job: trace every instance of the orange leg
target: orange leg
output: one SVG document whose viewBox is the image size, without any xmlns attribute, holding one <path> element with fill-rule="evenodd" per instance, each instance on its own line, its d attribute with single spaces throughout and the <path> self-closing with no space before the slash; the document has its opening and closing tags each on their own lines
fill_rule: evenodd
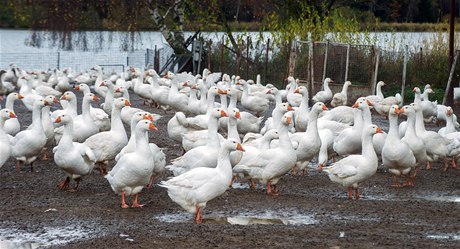
<svg viewBox="0 0 460 249">
<path fill-rule="evenodd" d="M 270 181 L 267 181 L 267 194 L 271 194 L 271 185 Z"/>
<path fill-rule="evenodd" d="M 100 174 L 101 175 L 103 176 L 107 174 L 106 166 L 105 163 L 101 162 L 98 162 L 99 166 Z"/>
<path fill-rule="evenodd" d="M 414 169 L 414 172 L 412 176 L 410 177 L 415 178 L 416 177 L 419 167 L 420 166 L 416 166 Z"/>
<path fill-rule="evenodd" d="M 298 172 L 298 168 L 296 164 L 292 169 L 292 174 L 293 176 L 297 176 Z"/>
<path fill-rule="evenodd" d="M 412 176 L 408 176 L 407 180 L 406 181 L 403 185 L 404 186 L 409 186 L 413 187 L 414 185 L 413 178 Z"/>
<path fill-rule="evenodd" d="M 134 201 L 132 205 L 133 208 L 143 207 L 145 204 L 139 204 L 138 201 L 138 194 L 135 194 L 134 199 Z"/>
<path fill-rule="evenodd" d="M 324 164 L 322 163 L 320 163 L 317 168 L 317 172 L 322 172 L 323 170 Z"/>
<path fill-rule="evenodd" d="M 393 183 L 392 181 L 391 187 L 402 187 L 400 183 L 399 183 L 396 175 L 393 175 L 392 177 L 393 179 Z"/>
<path fill-rule="evenodd" d="M 126 204 L 125 199 L 125 194 L 123 191 L 121 194 L 122 201 L 121 199 L 122 203 L 121 207 L 124 209 L 128 208 L 129 206 Z"/>
<path fill-rule="evenodd" d="M 250 189 L 253 190 L 255 189 L 255 183 L 253 179 L 252 178 L 248 181 L 250 181 Z"/>
<path fill-rule="evenodd" d="M 357 187 L 355 190 L 355 200 L 359 200 L 360 199 L 360 195 L 359 190 Z"/>
<path fill-rule="evenodd" d="M 457 169 L 456 159 L 454 158 L 452 158 L 452 165 L 451 165 L 453 169 Z"/>
<path fill-rule="evenodd" d="M 66 190 L 69 186 L 70 181 L 70 177 L 66 177 L 65 179 L 58 184 L 58 186 L 60 189 L 61 190 Z"/>
<path fill-rule="evenodd" d="M 428 160 L 427 163 L 426 170 L 431 170 L 431 164 Z"/>
<path fill-rule="evenodd" d="M 148 189 L 150 189 L 152 187 L 154 180 L 154 176 L 153 174 L 150 178 L 150 180 L 147 186 L 145 187 Z"/>
<path fill-rule="evenodd" d="M 306 169 L 303 169 L 301 175 L 304 176 L 306 175 Z"/>
<path fill-rule="evenodd" d="M 352 187 L 348 187 L 348 199 L 352 200 L 353 198 L 353 191 Z"/>
<path fill-rule="evenodd" d="M 45 146 L 42 150 L 42 160 L 48 160 L 47 153 L 46 152 L 46 148 Z"/>
<path fill-rule="evenodd" d="M 76 184 L 74 188 L 70 189 L 69 192 L 77 192 L 79 185 L 79 184 L 81 180 L 81 178 L 76 178 L 75 180 Z"/>
<path fill-rule="evenodd" d="M 277 183 L 275 186 L 274 184 L 273 193 L 274 195 L 278 195 L 279 193 L 279 189 Z"/>
<path fill-rule="evenodd" d="M 233 175 L 229 185 L 229 188 L 233 189 L 233 187 L 232 186 L 235 179 L 235 176 Z"/>
<path fill-rule="evenodd" d="M 195 222 L 197 224 L 201 224 L 202 222 L 202 217 L 200 209 L 197 205 L 196 207 L 196 211 Z"/>
<path fill-rule="evenodd" d="M 20 161 L 17 160 L 16 163 L 16 171 L 19 172 L 21 171 L 21 165 L 22 165 Z"/>
</svg>

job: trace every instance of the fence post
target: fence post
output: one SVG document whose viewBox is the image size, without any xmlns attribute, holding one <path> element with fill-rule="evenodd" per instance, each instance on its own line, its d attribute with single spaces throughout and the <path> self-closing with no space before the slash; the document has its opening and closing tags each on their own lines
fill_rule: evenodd
<svg viewBox="0 0 460 249">
<path fill-rule="evenodd" d="M 350 48 L 351 47 L 350 44 L 347 44 L 346 60 L 345 71 L 345 75 L 344 82 L 346 82 L 348 78 L 349 64 Z"/>
<path fill-rule="evenodd" d="M 211 53 L 212 45 L 211 47 L 212 41 L 213 40 L 208 40 L 208 63 L 207 67 L 212 73 L 211 62 Z"/>
<path fill-rule="evenodd" d="M 126 58 L 126 64 L 128 68 L 129 65 L 129 54 Z"/>
<path fill-rule="evenodd" d="M 268 61 L 269 51 L 270 39 L 268 39 L 267 44 L 266 51 L 266 55 L 264 69 L 264 82 L 267 82 L 267 77 Z"/>
<path fill-rule="evenodd" d="M 456 49 L 454 59 L 452 64 L 448 80 L 446 88 L 443 99 L 442 104 L 445 105 L 449 92 L 451 83 L 452 81 L 455 70 L 456 65 L 459 53 L 458 49 L 457 51 Z"/>
<path fill-rule="evenodd" d="M 237 71 L 236 75 L 240 75 L 241 60 L 242 58 L 242 47 L 244 43 L 242 41 L 240 45 L 239 43 L 238 53 L 237 64 Z"/>
<path fill-rule="evenodd" d="M 378 73 L 379 63 L 380 50 L 377 47 L 375 50 L 375 63 L 374 76 L 371 87 L 371 93 L 374 94 L 375 94 L 375 90 L 376 86 Z"/>
<path fill-rule="evenodd" d="M 323 68 L 323 74 L 322 81 L 323 83 L 326 77 L 327 63 L 328 55 L 328 51 L 329 41 L 326 41 L 326 45 L 325 54 Z"/>
<path fill-rule="evenodd" d="M 404 97 L 406 82 L 406 77 L 407 65 L 408 55 L 407 57 L 408 51 L 408 47 L 406 44 L 404 52 L 403 68 L 402 81 L 401 91 L 402 103 L 404 103 Z"/>
<path fill-rule="evenodd" d="M 60 69 L 60 52 L 57 52 L 57 69 Z"/>
<path fill-rule="evenodd" d="M 289 58 L 289 76 L 294 76 L 295 67 L 296 57 L 296 41 L 293 41 L 291 44 Z"/>
<path fill-rule="evenodd" d="M 314 90 L 314 56 L 314 43 L 311 39 L 310 44 L 309 50 L 310 58 L 310 66 L 311 64 L 310 71 L 311 80 L 310 85 L 310 95 L 313 96 Z"/>
<path fill-rule="evenodd" d="M 158 59 L 159 55 L 158 57 L 159 51 L 157 49 L 157 45 L 155 45 L 154 56 L 153 60 L 154 62 L 153 61 L 154 65 L 154 70 L 159 73 L 159 57 Z"/>
<path fill-rule="evenodd" d="M 249 77 L 248 78 L 249 74 L 249 36 L 247 36 L 247 37 L 246 41 L 247 39 L 246 46 L 247 46 L 246 51 L 246 77 L 244 78 L 248 79 Z"/>
</svg>

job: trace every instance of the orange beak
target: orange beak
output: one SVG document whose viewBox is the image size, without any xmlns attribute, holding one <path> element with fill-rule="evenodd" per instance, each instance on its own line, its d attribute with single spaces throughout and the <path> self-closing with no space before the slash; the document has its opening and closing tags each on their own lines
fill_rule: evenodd
<svg viewBox="0 0 460 249">
<path fill-rule="evenodd" d="M 78 85 L 73 88 L 76 90 L 80 90 L 80 85 L 79 87 Z"/>
<path fill-rule="evenodd" d="M 98 101 L 99 99 L 95 94 L 93 97 L 93 101 Z"/>
<path fill-rule="evenodd" d="M 237 147 L 237 150 L 245 152 L 243 151 L 245 151 L 243 147 L 242 147 L 240 143 L 238 143 L 236 149 Z"/>
<path fill-rule="evenodd" d="M 240 81 L 238 81 L 234 84 L 238 85 L 241 85 Z"/>
<path fill-rule="evenodd" d="M 294 110 L 292 106 L 290 105 L 288 105 L 287 110 L 289 111 L 293 111 Z"/>
<path fill-rule="evenodd" d="M 25 97 L 19 94 L 18 95 L 18 99 L 23 99 Z"/>
<path fill-rule="evenodd" d="M 221 110 L 221 117 L 228 117 L 227 113 L 223 110 Z"/>
<path fill-rule="evenodd" d="M 287 119 L 287 124 L 291 124 L 292 122 L 292 118 L 291 117 L 287 117 L 286 121 Z"/>
<path fill-rule="evenodd" d="M 236 112 L 235 117 L 238 119 L 242 118 L 241 117 L 240 112 Z"/>
<path fill-rule="evenodd" d="M 373 106 L 371 102 L 366 99 L 366 103 L 370 106 Z"/>
<path fill-rule="evenodd" d="M 222 90 L 219 88 L 217 92 L 219 94 L 227 94 L 227 92 Z"/>
<path fill-rule="evenodd" d="M 116 88 L 115 92 L 118 93 L 120 93 L 121 92 L 120 88 Z"/>
<path fill-rule="evenodd" d="M 66 95 L 63 95 L 59 98 L 62 100 L 66 100 Z"/>
<path fill-rule="evenodd" d="M 196 84 L 195 84 L 191 86 L 191 89 L 197 89 L 197 88 Z"/>
<path fill-rule="evenodd" d="M 151 121 L 153 121 L 153 116 L 149 114 L 148 115 L 144 115 L 144 119 Z"/>
<path fill-rule="evenodd" d="M 152 130 L 158 130 L 156 126 L 155 126 L 151 123 L 150 122 L 149 129 Z"/>
<path fill-rule="evenodd" d="M 323 110 L 328 110 L 328 109 L 325 104 L 324 106 L 323 104 L 322 109 Z"/>
<path fill-rule="evenodd" d="M 102 86 L 106 86 L 104 82 L 101 82 L 99 86 L 102 87 Z"/>
<path fill-rule="evenodd" d="M 269 88 L 266 92 L 266 94 L 271 94 L 272 92 L 271 88 L 270 90 Z"/>
<path fill-rule="evenodd" d="M 359 104 L 358 103 L 354 103 L 356 104 L 352 105 L 352 108 L 358 108 Z"/>
<path fill-rule="evenodd" d="M 14 112 L 11 111 L 9 115 L 10 118 L 17 118 L 17 117 Z"/>
<path fill-rule="evenodd" d="M 383 133 L 383 130 L 381 128 L 377 127 L 376 129 L 376 133 Z"/>
<path fill-rule="evenodd" d="M 414 87 L 412 91 L 414 94 L 416 91 L 416 89 Z"/>
<path fill-rule="evenodd" d="M 46 106 L 50 106 L 50 103 L 45 100 L 44 101 L 44 105 Z"/>
<path fill-rule="evenodd" d="M 126 106 L 131 106 L 130 102 L 127 100 L 124 101 L 125 105 Z"/>
<path fill-rule="evenodd" d="M 54 96 L 53 103 L 59 103 L 59 100 L 55 97 Z"/>
<path fill-rule="evenodd" d="M 298 87 L 297 89 L 295 89 L 294 93 L 300 93 L 300 91 Z"/>
<path fill-rule="evenodd" d="M 188 81 L 185 81 L 183 84 L 183 86 L 189 86 L 188 83 Z"/>
<path fill-rule="evenodd" d="M 56 123 L 60 123 L 61 121 L 61 116 L 59 116 L 59 118 L 58 116 L 54 122 Z"/>
</svg>

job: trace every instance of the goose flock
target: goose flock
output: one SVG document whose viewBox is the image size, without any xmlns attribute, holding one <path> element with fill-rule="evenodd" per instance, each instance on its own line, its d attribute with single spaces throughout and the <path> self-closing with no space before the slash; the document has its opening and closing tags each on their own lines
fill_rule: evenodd
<svg viewBox="0 0 460 249">
<path fill-rule="evenodd" d="M 323 83 L 323 89 L 310 99 L 308 89 L 291 76 L 286 79 L 288 83 L 285 89 L 279 89 L 271 84 L 262 84 L 259 75 L 255 81 L 220 73 L 213 73 L 205 69 L 201 75 L 169 72 L 161 76 L 154 70 L 129 67 L 121 74 L 105 72 L 101 66 L 95 66 L 89 71 L 75 72 L 68 68 L 64 70 L 25 71 L 12 64 L 8 69 L 0 71 L 0 96 L 5 99 L 0 107 L 0 168 L 11 158 L 16 159 L 16 170 L 20 172 L 25 164 L 33 171 L 34 160 L 47 160 L 46 148 L 52 148 L 54 163 L 63 173 L 64 179 L 57 184 L 60 190 L 77 191 L 82 178 L 96 169 L 103 175 L 114 192 L 121 195 L 121 208 L 142 207 L 138 195 L 143 189 L 152 187 L 155 179 L 165 174 L 172 177 L 162 179 L 157 186 L 165 188 L 171 200 L 195 216 L 195 223 L 202 223 L 202 210 L 208 202 L 231 188 L 235 181 L 247 182 L 252 190 L 259 183 L 269 195 L 279 195 L 279 180 L 287 174 L 306 175 L 310 167 L 326 173 L 330 180 L 347 188 L 349 199 L 360 199 L 359 185 L 374 175 L 380 166 L 394 178 L 391 187 L 414 186 L 418 168 L 431 169 L 434 162 L 444 160 L 444 170 L 457 167 L 460 153 L 460 134 L 456 129 L 458 124 L 452 108 L 428 100 L 433 91 L 430 85 L 425 85 L 423 93 L 417 86 L 413 90 L 415 102 L 404 106 L 400 94 L 385 97 L 381 91 L 385 83 L 381 81 L 376 85 L 376 94 L 359 98 L 349 107 L 348 91 L 353 83 L 346 81 L 342 91 L 334 94 L 328 86 L 334 81 L 327 77 Z M 156 124 L 161 115 L 131 106 L 130 97 L 134 93 L 148 105 L 174 114 L 167 123 L 167 133 L 170 139 L 168 147 L 180 144 L 184 154 L 175 158 L 166 158 L 165 150 L 149 140 L 149 133 L 157 130 Z M 22 115 L 15 112 L 17 105 L 24 105 L 32 114 L 31 126 L 23 127 L 16 117 Z M 388 120 L 389 128 L 386 132 L 372 122 L 376 115 L 381 115 Z M 425 128 L 427 122 L 446 123 L 445 127 L 436 132 Z M 132 206 L 127 205 L 126 196 L 133 196 Z M 80 90 L 84 97 L 79 100 L 76 94 Z M 71 181 L 76 182 L 71 189 Z M 398 119 L 405 115 L 404 121 Z M 98 106 L 99 97 L 102 104 Z"/>
</svg>

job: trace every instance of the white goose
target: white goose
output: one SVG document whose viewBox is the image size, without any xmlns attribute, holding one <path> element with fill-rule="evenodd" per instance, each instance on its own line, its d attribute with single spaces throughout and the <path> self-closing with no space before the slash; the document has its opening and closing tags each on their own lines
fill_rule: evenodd
<svg viewBox="0 0 460 249">
<path fill-rule="evenodd" d="M 174 173 L 175 176 L 182 174 L 194 168 L 201 167 L 213 167 L 216 165 L 217 157 L 218 152 L 220 148 L 220 144 L 217 133 L 218 125 L 218 118 L 227 116 L 227 113 L 220 108 L 215 108 L 210 112 L 210 116 L 208 128 L 208 135 L 207 139 L 206 146 L 202 146 L 194 148 L 187 152 L 182 156 L 175 159 L 171 161 L 172 164 L 167 166 L 166 168 Z"/>
<path fill-rule="evenodd" d="M 64 109 L 57 110 L 52 112 L 50 116 L 51 116 L 51 118 L 55 120 L 57 117 L 63 114 L 67 114 L 73 116 L 71 117 L 75 117 L 78 115 L 77 112 L 77 99 L 76 95 L 72 92 L 71 91 L 67 91 L 62 95 L 60 99 L 61 101 L 61 105 Z"/>
<path fill-rule="evenodd" d="M 148 136 L 147 132 L 150 130 L 158 130 L 149 120 L 142 120 L 137 123 L 135 131 L 136 141 L 136 147 L 134 151 L 121 156 L 113 168 L 105 177 L 110 184 L 113 191 L 118 194 L 121 194 L 122 201 L 121 208 L 129 208 L 125 201 L 125 195 L 134 195 L 134 200 L 132 206 L 133 208 L 142 207 L 143 205 L 138 203 L 138 193 L 149 183 L 154 167 L 154 160 L 153 155 L 148 144 Z"/>
<path fill-rule="evenodd" d="M 327 110 L 327 108 L 324 103 L 318 102 L 313 105 L 309 114 L 307 130 L 304 132 L 298 132 L 292 135 L 291 136 L 291 140 L 297 142 L 298 146 L 295 151 L 296 151 L 297 160 L 296 163 L 297 169 L 301 171 L 304 176 L 307 165 L 314 158 L 318 156 L 320 150 L 321 144 L 321 140 L 319 136 L 317 125 L 317 119 L 319 115 L 322 111 Z"/>
<path fill-rule="evenodd" d="M 456 132 L 455 124 L 456 120 L 454 120 L 453 109 L 449 106 L 448 105 L 446 112 L 446 126 L 438 130 L 438 133 L 442 135 L 443 136 L 445 136 L 450 133 Z"/>
<path fill-rule="evenodd" d="M 168 97 L 170 88 L 167 86 L 163 86 L 159 84 L 159 78 L 160 78 L 155 70 L 149 70 L 149 76 L 152 76 L 147 79 L 151 86 L 151 97 L 153 101 L 157 104 L 157 107 L 162 107 L 160 108 L 167 109 L 168 107 Z"/>
<path fill-rule="evenodd" d="M 328 173 L 328 175 L 331 181 L 338 183 L 348 188 L 348 198 L 353 200 L 353 190 L 355 190 L 354 196 L 356 200 L 360 198 L 359 187 L 360 183 L 368 179 L 376 173 L 378 166 L 378 159 L 372 144 L 372 136 L 377 133 L 382 132 L 381 129 L 374 125 L 366 126 L 362 133 L 362 151 L 360 155 L 351 155 L 340 160 L 328 167 L 324 167 L 323 170 Z"/>
<path fill-rule="evenodd" d="M 3 128 L 4 132 L 12 136 L 16 135 L 20 130 L 20 124 L 17 118 L 13 118 L 13 119 L 7 119 Z M 23 99 L 23 96 L 17 93 L 13 92 L 9 94 L 8 95 L 6 99 L 5 108 L 13 112 L 14 114 L 14 101 L 17 100 Z"/>
<path fill-rule="evenodd" d="M 332 97 L 331 105 L 334 107 L 347 105 L 348 97 L 347 99 L 348 93 L 348 87 L 353 84 L 350 81 L 346 81 L 343 85 L 342 91 L 338 93 L 334 94 L 333 99 Z"/>
<path fill-rule="evenodd" d="M 121 109 L 125 106 L 130 105 L 129 101 L 123 98 L 118 98 L 114 100 L 114 105 L 112 111 L 111 118 L 111 128 L 109 131 L 103 132 L 98 133 L 86 139 L 85 144 L 89 146 L 93 151 L 96 158 L 96 162 L 99 166 L 102 174 L 106 173 L 105 164 L 110 160 L 114 159 L 115 157 L 128 142 L 127 135 L 120 116 Z"/>
<path fill-rule="evenodd" d="M 3 129 L 5 122 L 6 121 L 10 119 L 17 118 L 17 117 L 14 113 L 14 112 L 8 109 L 3 109 L 1 110 L 0 111 L 0 142 L 1 146 L 0 155 L 0 168 L 4 165 L 11 155 L 11 148 L 10 139 L 9 135 L 6 134 Z"/>
<path fill-rule="evenodd" d="M 208 201 L 224 193 L 228 188 L 228 184 L 232 178 L 232 169 L 230 161 L 230 152 L 237 150 L 244 151 L 243 147 L 236 141 L 230 139 L 224 143 L 218 153 L 216 166 L 212 168 L 208 168 L 202 167 L 193 169 L 179 176 L 177 176 L 167 181 L 162 181 L 159 186 L 166 188 L 168 192 L 169 197 L 187 211 L 195 214 L 195 223 L 202 223 L 202 217 L 201 210 L 205 208 Z"/>
<path fill-rule="evenodd" d="M 106 86 L 108 90 L 106 92 L 104 102 L 105 103 L 101 104 L 102 109 L 108 114 L 111 115 L 113 105 L 115 97 L 115 87 L 111 81 L 109 80 L 103 80 L 100 84 L 100 86 Z"/>
<path fill-rule="evenodd" d="M 301 103 L 303 98 L 301 94 L 295 91 L 298 87 L 296 80 L 291 76 L 288 77 L 288 78 L 290 89 L 286 96 L 287 100 L 290 105 L 295 107 L 299 107 Z"/>
<path fill-rule="evenodd" d="M 99 84 L 104 80 L 103 69 L 98 65 L 95 66 L 90 69 L 96 71 L 97 76 L 96 80 L 94 84 L 94 89 L 96 93 L 100 96 L 106 99 L 107 87 L 104 85 Z"/>
<path fill-rule="evenodd" d="M 354 123 L 353 127 L 344 130 L 335 138 L 333 146 L 334 151 L 339 155 L 343 155 L 344 156 L 358 153 L 361 149 L 361 145 L 362 143 L 361 138 L 363 127 L 363 121 L 362 114 L 360 109 L 358 109 L 359 105 L 355 103 L 354 108 Z"/>
<path fill-rule="evenodd" d="M 383 164 L 389 171 L 393 176 L 393 180 L 392 187 L 401 187 L 401 185 L 398 181 L 397 176 L 403 176 L 408 175 L 412 169 L 416 167 L 416 159 L 409 145 L 405 142 L 401 141 L 400 137 L 398 133 L 398 116 L 400 112 L 397 105 L 393 105 L 389 111 L 389 131 L 382 150 L 382 160 Z M 410 176 L 405 184 L 406 185 L 413 186 L 413 182 Z"/>
<path fill-rule="evenodd" d="M 110 129 L 110 120 L 109 116 L 105 111 L 100 108 L 92 107 L 94 106 L 90 105 L 90 113 L 92 118 L 96 124 L 99 128 L 99 131 L 106 131 Z M 76 85 L 74 89 L 83 92 L 83 95 L 86 95 L 87 93 L 91 93 L 90 87 L 86 84 L 81 83 L 83 84 Z"/>
<path fill-rule="evenodd" d="M 312 98 L 313 102 L 319 102 L 328 103 L 332 98 L 333 97 L 331 89 L 329 87 L 329 83 L 333 83 L 334 82 L 332 79 L 328 78 L 326 78 L 323 83 L 323 90 L 316 93 L 316 95 Z"/>
<path fill-rule="evenodd" d="M 280 125 L 282 116 L 287 112 L 290 111 L 295 111 L 289 103 L 282 103 L 276 105 L 272 112 L 272 116 L 267 119 L 264 126 L 261 130 L 260 133 L 261 135 L 265 134 L 266 131 L 273 129 L 278 129 Z M 295 128 L 291 125 L 290 130 L 290 132 L 295 132 Z"/>
<path fill-rule="evenodd" d="M 427 154 L 426 150 L 425 145 L 422 139 L 416 135 L 415 124 L 416 118 L 416 114 L 414 109 L 411 105 L 407 105 L 400 109 L 400 113 L 407 116 L 407 128 L 405 132 L 404 136 L 401 140 L 407 143 L 411 149 L 416 159 L 417 165 L 425 165 L 427 158 Z M 413 175 L 415 177 L 418 167 L 417 166 Z"/>
<path fill-rule="evenodd" d="M 69 115 L 65 114 L 58 117 L 54 122 L 63 124 L 65 126 L 63 135 L 57 146 L 53 148 L 54 157 L 54 161 L 58 167 L 66 173 L 66 178 L 58 185 L 61 190 L 65 190 L 69 187 L 70 179 L 75 180 L 76 184 L 74 188 L 69 191 L 73 192 L 77 191 L 82 176 L 88 175 L 93 170 L 95 163 L 95 156 L 92 150 L 88 146 L 83 143 L 73 142 L 73 135 L 74 131 L 73 124 L 73 118 Z"/>
<path fill-rule="evenodd" d="M 241 99 L 241 103 L 244 108 L 253 114 L 259 117 L 264 115 L 267 110 L 269 107 L 269 99 L 265 96 L 263 96 L 267 94 L 265 93 L 249 93 L 248 84 L 245 80 L 240 80 L 235 84 L 244 86 L 243 87 L 243 91 Z"/>
<path fill-rule="evenodd" d="M 130 124 L 130 137 L 128 142 L 126 146 L 116 155 L 115 160 L 116 161 L 118 161 L 120 157 L 127 153 L 133 152 L 135 150 L 136 146 L 136 138 L 135 134 L 136 130 L 136 125 L 142 120 L 148 120 L 153 121 L 153 117 L 148 112 L 140 111 L 139 111 L 132 116 Z"/>
<path fill-rule="evenodd" d="M 16 167 L 19 172 L 21 164 L 22 163 L 30 164 L 32 172 L 33 170 L 33 163 L 36 159 L 42 150 L 45 145 L 47 140 L 43 128 L 41 113 L 43 107 L 50 105 L 45 99 L 41 98 L 36 100 L 34 104 L 32 118 L 31 130 L 24 130 L 17 133 L 15 137 L 13 137 L 11 141 L 12 151 L 12 155 L 17 161 Z"/>
<path fill-rule="evenodd" d="M 295 126 L 296 130 L 301 132 L 306 131 L 308 123 L 308 115 L 310 111 L 308 102 L 309 100 L 309 95 L 308 90 L 305 86 L 301 86 L 296 89 L 295 88 L 295 93 L 300 93 L 303 97 L 299 107 L 295 109 L 294 114 Z"/>
<path fill-rule="evenodd" d="M 189 123 L 198 129 L 206 129 L 208 126 L 209 121 L 210 117 L 209 116 L 215 105 L 214 101 L 216 95 L 226 95 L 227 91 L 222 90 L 216 86 L 213 86 L 209 88 L 207 96 L 207 110 L 206 114 L 197 115 L 197 116 L 189 118 Z M 221 108 L 225 111 L 226 107 L 221 106 L 223 107 Z"/>
<path fill-rule="evenodd" d="M 379 102 L 383 100 L 384 98 L 384 96 L 381 89 L 383 85 L 384 87 L 385 85 L 386 84 L 382 81 L 379 81 L 376 85 L 376 95 L 370 95 L 365 98 L 372 104 L 370 105 L 372 105 L 377 102 Z"/>
<path fill-rule="evenodd" d="M 28 79 L 31 77 L 27 75 L 26 75 L 24 76 L 23 76 L 18 79 L 18 83 L 21 82 L 21 87 L 19 91 L 19 94 L 25 97 L 21 99 L 24 104 L 29 111 L 32 111 L 33 109 L 34 104 L 36 100 L 42 99 L 42 98 L 39 94 L 34 93 L 32 88 L 31 83 Z"/>
<path fill-rule="evenodd" d="M 171 79 L 171 87 L 168 94 L 168 105 L 175 109 L 176 111 L 180 111 L 187 112 L 188 110 L 188 97 L 186 94 L 182 93 L 179 92 L 179 83 L 177 78 L 173 73 L 169 72 L 168 73 L 165 78 Z"/>
<path fill-rule="evenodd" d="M 297 160 L 294 148 L 288 134 L 288 128 L 292 121 L 292 113 L 288 112 L 282 118 L 281 124 L 279 128 L 279 145 L 278 147 L 261 151 L 257 157 L 247 163 L 238 165 L 234 167 L 234 173 L 241 173 L 250 176 L 251 178 L 259 180 L 262 184 L 266 184 L 268 194 L 278 194 L 278 183 L 279 179 L 293 168 Z M 271 185 L 275 185 L 272 192 Z"/>
<path fill-rule="evenodd" d="M 51 146 L 54 146 L 55 142 L 55 135 L 53 121 L 50 116 L 50 109 L 52 104 L 56 104 L 60 102 L 59 101 L 56 97 L 52 95 L 49 95 L 45 97 L 45 99 L 51 105 L 43 107 L 42 110 L 42 121 L 44 132 L 46 136 L 47 140 L 45 146 L 43 147 L 42 154 L 42 160 L 48 160 L 47 153 L 47 148 Z M 31 127 L 27 128 L 31 130 Z"/>
</svg>

